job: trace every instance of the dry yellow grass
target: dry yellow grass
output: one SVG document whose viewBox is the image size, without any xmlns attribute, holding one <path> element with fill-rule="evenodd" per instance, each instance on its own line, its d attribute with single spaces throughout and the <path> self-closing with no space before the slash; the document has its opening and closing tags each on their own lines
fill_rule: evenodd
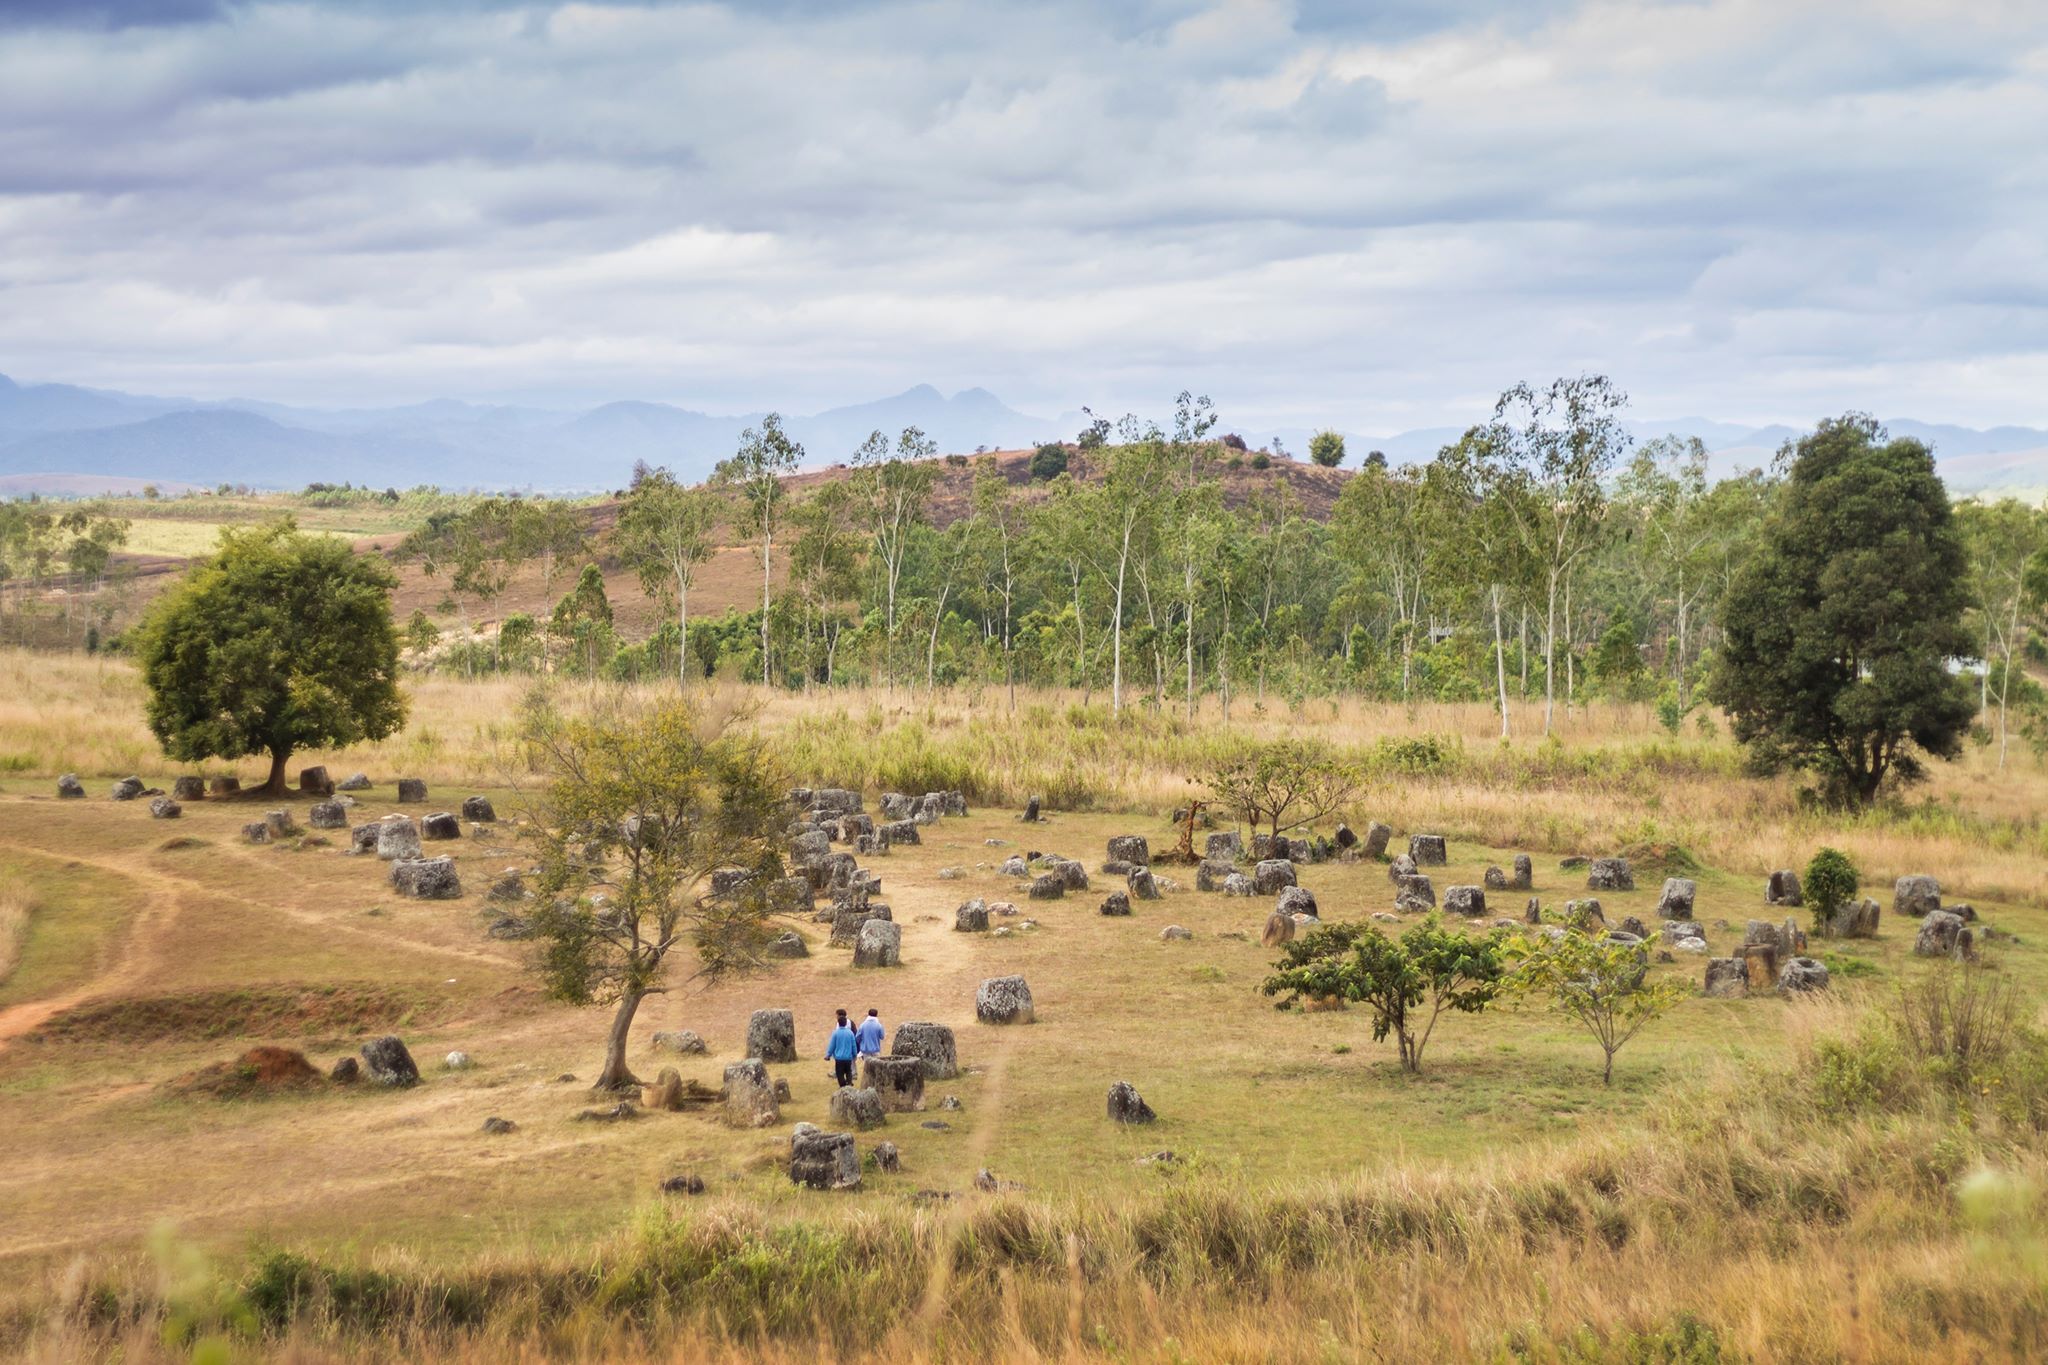
<svg viewBox="0 0 2048 1365">
<path fill-rule="evenodd" d="M 1422 1077 L 1404 1077 L 1359 1010 L 1279 1013 L 1256 990 L 1272 956 L 1255 942 L 1267 906 L 1182 890 L 1124 920 L 1095 914 L 1095 894 L 1024 906 L 1041 927 L 1002 938 L 950 932 L 950 910 L 964 897 L 1017 898 L 992 864 L 1023 844 L 1096 861 L 1112 833 L 1171 837 L 1163 819 L 1203 760 L 1246 738 L 1301 734 L 1373 758 L 1384 742 L 1436 735 L 1443 760 L 1412 773 L 1379 766 L 1357 814 L 1452 836 L 1444 883 L 1470 882 L 1512 850 L 1597 852 L 1646 838 L 1681 841 L 1702 858 L 1700 914 L 1719 953 L 1760 909 L 1757 874 L 1831 841 L 1856 855 L 1869 879 L 1931 869 L 2004 931 L 1992 960 L 2035 1010 L 2044 992 L 2041 776 L 2029 760 L 1998 778 L 1976 753 L 1936 778 L 1931 809 L 1841 819 L 1799 811 L 1786 785 L 1744 779 L 1725 741 L 1667 738 L 1638 710 L 1574 715 L 1559 742 L 1498 744 L 1486 709 L 1313 703 L 1185 723 L 1141 711 L 1115 723 L 1078 696 L 880 693 L 765 694 L 744 686 L 706 690 L 703 705 L 757 727 L 796 781 L 971 787 L 975 811 L 874 862 L 905 937 L 901 971 L 857 972 L 804 920 L 814 955 L 760 979 L 686 984 L 642 1009 L 631 1059 L 715 1086 L 757 1006 L 796 1008 L 804 1053 L 783 1120 L 827 1121 L 818 1029 L 835 1004 L 954 1024 L 966 1065 L 948 1131 L 897 1116 L 881 1134 L 902 1148 L 905 1171 L 844 1197 L 795 1190 L 780 1171 L 785 1129 L 738 1133 L 689 1114 L 611 1125 L 574 1122 L 601 1041 L 603 1012 L 546 1004 L 522 971 L 523 947 L 484 936 L 483 885 L 522 856 L 513 827 L 453 846 L 469 893 L 456 903 L 399 902 L 375 860 L 236 840 L 253 802 L 195 801 L 175 825 L 103 799 L 108 778 L 174 776 L 141 726 L 137 679 L 123 662 L 0 656 L 0 883 L 34 892 L 38 924 L 79 938 L 33 996 L 0 995 L 0 1351 L 31 1359 L 190 1359 L 199 1337 L 292 1360 L 895 1360 L 2020 1361 L 2040 1358 L 2048 1315 L 2041 1136 L 1985 1100 L 1827 1116 L 1813 1102 L 1814 1053 L 1921 968 L 1889 913 L 1879 941 L 1828 946 L 1847 1005 L 1690 999 L 1624 1051 L 1607 1092 L 1588 1039 L 1541 1012 L 1447 1019 Z M 483 788 L 515 815 L 517 683 L 424 679 L 402 736 L 316 761 L 376 778 L 355 820 L 383 814 L 394 776 L 426 776 L 440 802 Z M 179 1093 L 176 1078 L 258 1042 L 303 1047 L 322 1065 L 387 1027 L 404 1033 L 429 1076 L 421 1088 L 222 1103 Z M 1392 900 L 1382 867 L 1322 863 L 1303 872 L 1330 919 L 1354 919 Z M 1040 1023 L 1003 1030 L 972 1021 L 974 983 L 1013 970 L 1032 980 Z M 1137 1132 L 1105 1124 L 1102 1093 L 1114 1078 L 1134 1079 L 1162 1119 Z M 122 1006 L 102 1027 L 28 1035 L 87 998 Z M 712 1040 L 710 1058 L 656 1055 L 647 1035 L 686 1026 Z M 1058 796 L 1050 824 L 1024 828 L 1007 808 L 1035 790 Z M 687 1168 L 712 1185 L 703 1201 L 662 1200 L 657 1182 Z M 316 986 L 365 1003 L 354 1013 L 280 1006 Z M 1611 917 L 1652 914 L 1657 882 L 1604 899 Z M 1584 884 L 1539 858 L 1536 888 L 1547 906 Z M 995 1198 L 966 1193 L 982 1165 L 1028 1188 Z M 218 1001 L 219 1031 L 196 1030 L 174 1002 Z M 85 774 L 93 800 L 52 800 L 51 776 Z M 1976 1167 L 1995 1173 L 1989 1213 L 1962 1200 Z M 480 1065 L 451 1073 L 433 1063 L 458 1046 Z M 490 1113 L 518 1121 L 505 1139 L 476 1132 Z M 178 1229 L 151 1257 L 142 1250 L 163 1219 Z M 1164 1147 L 1183 1165 L 1137 1164 Z M 925 1207 L 920 1187 L 960 1196 Z"/>
<path fill-rule="evenodd" d="M 2048 1344 L 2048 1280 L 2038 1139 L 1979 1113 L 1972 1132 L 1935 1108 L 1828 1121 L 1805 1100 L 1813 1064 L 1795 1047 L 1791 1064 L 1716 1076 L 1624 1131 L 1588 1135 L 1565 1151 L 1495 1153 L 1450 1171 L 1396 1170 L 1260 1190 L 1202 1169 L 1167 1176 L 1151 1194 L 1071 1202 L 1008 1194 L 923 1211 L 820 1211 L 793 1225 L 731 1200 L 645 1212 L 632 1227 L 587 1249 L 499 1249 L 458 1265 L 399 1254 L 336 1262 L 274 1257 L 241 1277 L 207 1275 L 190 1248 L 160 1242 L 153 1262 L 76 1262 L 51 1278 L 52 1311 L 27 1335 L 23 1358 L 61 1360 L 123 1346 L 123 1360 L 181 1360 L 194 1337 L 249 1340 L 268 1322 L 279 1357 L 308 1363 L 406 1358 L 457 1365 L 486 1361 L 1469 1361 L 1594 1362 L 1853 1361 L 1884 1365 L 2034 1362 Z M 1842 1019 L 1799 1028 L 1838 1037 Z M 148 1334 L 119 1325 L 140 1309 Z"/>
<path fill-rule="evenodd" d="M 1952 895 L 2048 905 L 2048 771 L 2030 755 L 2015 752 L 2001 771 L 1992 752 L 1973 748 L 1898 806 L 1855 816 L 1802 809 L 1792 782 L 1741 776 L 1739 751 L 1726 738 L 1667 737 L 1646 707 L 1599 705 L 1566 716 L 1554 741 L 1542 739 L 1540 706 L 1515 709 L 1516 738 L 1501 743 L 1496 712 L 1482 704 L 1389 705 L 1350 699 L 1237 701 L 1227 727 L 1213 698 L 1191 724 L 1170 706 L 1158 714 L 1139 704 L 1112 722 L 1100 696 L 1026 691 L 1013 712 L 1000 689 L 773 691 L 721 683 L 698 693 L 708 709 L 747 715 L 780 754 L 793 780 L 888 788 L 965 787 L 979 799 L 1013 806 L 1038 793 L 1056 807 L 1164 813 L 1189 798 L 1205 762 L 1234 744 L 1286 735 L 1307 737 L 1353 753 L 1424 735 L 1442 739 L 1453 757 L 1439 772 L 1391 773 L 1368 785 L 1354 813 L 1409 828 L 1432 827 L 1492 845 L 1554 852 L 1599 851 L 1644 841 L 1679 842 L 1715 866 L 1760 877 L 1775 867 L 1800 867 L 1825 842 L 1850 854 L 1873 889 L 1908 874 L 1935 873 Z M 0 774 L 167 775 L 185 768 L 166 762 L 141 721 L 141 688 L 131 665 L 119 660 L 0 651 Z M 399 735 L 338 754 L 305 754 L 295 762 L 448 782 L 517 781 L 516 711 L 530 679 L 463 680 L 433 675 L 409 680 L 413 714 Z M 572 708 L 587 689 L 567 687 L 563 698 Z"/>
<path fill-rule="evenodd" d="M 33 900 L 26 888 L 17 884 L 0 885 L 0 984 L 6 983 L 18 964 L 20 951 L 34 907 Z"/>
</svg>

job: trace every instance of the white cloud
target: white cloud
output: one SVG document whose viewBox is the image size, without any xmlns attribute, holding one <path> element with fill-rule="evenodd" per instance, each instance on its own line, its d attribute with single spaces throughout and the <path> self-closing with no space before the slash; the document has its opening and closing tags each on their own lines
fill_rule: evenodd
<svg viewBox="0 0 2048 1365">
<path fill-rule="evenodd" d="M 1369 18 L 1266 0 L 1161 0 L 1139 7 L 1051 4 L 369 6 L 258 1 L 201 21 L 9 27 L 0 38 L 0 370 L 30 378 L 339 403 L 432 397 L 665 398 L 719 410 L 822 407 L 917 383 L 988 387 L 1028 410 L 1156 408 L 1180 386 L 1207 389 L 1231 419 L 1371 428 L 1466 421 L 1475 399 L 1521 378 L 1599 368 L 1635 393 L 1638 412 L 1802 421 L 1851 406 L 1973 422 L 2048 420 L 2048 258 L 2038 226 L 2048 208 L 2048 24 L 2035 4 L 1946 7 L 1887 0 L 1584 3 L 1382 8 Z"/>
</svg>

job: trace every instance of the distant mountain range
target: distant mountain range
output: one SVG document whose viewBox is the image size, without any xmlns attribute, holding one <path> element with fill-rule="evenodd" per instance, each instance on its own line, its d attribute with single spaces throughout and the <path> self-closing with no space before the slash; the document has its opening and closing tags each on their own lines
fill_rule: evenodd
<svg viewBox="0 0 2048 1365">
<path fill-rule="evenodd" d="M 620 401 L 581 411 L 475 404 L 448 399 L 390 408 L 320 409 L 251 401 L 200 402 L 52 384 L 23 385 L 0 375 L 0 495 L 40 492 L 61 496 L 129 490 L 151 481 L 163 486 L 237 484 L 260 488 L 299 488 L 311 482 L 549 491 L 593 491 L 624 486 L 636 461 L 668 467 L 687 480 L 705 478 L 762 414 L 712 415 L 656 402 Z M 1079 412 L 1048 419 L 1021 414 L 979 387 L 948 396 L 921 384 L 893 397 L 784 420 L 814 467 L 845 461 L 870 432 L 920 427 L 947 453 L 1018 447 L 1074 434 L 1083 422 Z M 2031 491 L 2048 488 L 2048 430 L 2012 427 L 1979 430 L 1900 419 L 1886 423 L 1894 435 L 1919 437 L 1935 448 L 1944 476 L 1957 491 Z M 1713 453 L 1717 472 L 1763 465 L 1795 429 L 1782 426 L 1753 427 L 1691 418 L 1630 424 L 1639 440 L 1671 433 L 1700 437 Z M 1374 448 L 1396 463 L 1424 460 L 1462 431 L 1447 426 L 1382 436 L 1347 434 L 1351 467 Z M 1296 456 L 1305 456 L 1309 429 L 1239 430 L 1254 447 L 1278 440 Z"/>
</svg>

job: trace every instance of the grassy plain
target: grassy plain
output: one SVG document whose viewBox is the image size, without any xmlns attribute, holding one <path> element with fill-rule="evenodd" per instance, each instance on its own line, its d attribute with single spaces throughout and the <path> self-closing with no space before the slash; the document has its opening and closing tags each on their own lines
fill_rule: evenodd
<svg viewBox="0 0 2048 1365">
<path fill-rule="evenodd" d="M 2015 1360 L 2036 1358 L 2048 1312 L 2042 1145 L 2030 1113 L 1911 1077 L 1830 1109 L 1829 1040 L 1859 1033 L 1927 970 L 1889 910 L 1891 877 L 1927 870 L 2001 932 L 1989 964 L 2036 1016 L 2048 987 L 2048 853 L 2038 815 L 2048 784 L 2027 757 L 2000 775 L 1974 752 L 1914 806 L 1848 821 L 1802 811 L 1785 785 L 1744 778 L 1725 740 L 1667 737 L 1630 710 L 1573 716 L 1559 742 L 1497 742 L 1482 708 L 1238 707 L 1230 728 L 1046 696 L 830 694 L 707 692 L 703 704 L 755 727 L 794 781 L 969 790 L 975 810 L 872 862 L 904 934 L 902 969 L 858 972 L 806 917 L 810 958 L 712 987 L 684 978 L 640 1011 L 631 1060 L 717 1086 L 755 1007 L 793 1007 L 802 1051 L 780 1128 L 737 1132 L 693 1113 L 583 1123 L 606 1016 L 542 1000 L 517 945 L 487 938 L 489 880 L 521 862 L 515 685 L 422 681 L 403 735 L 318 761 L 373 777 L 354 820 L 387 812 L 397 776 L 426 776 L 438 810 L 482 790 L 505 818 L 454 846 L 466 894 L 437 904 L 395 898 L 382 865 L 323 842 L 252 847 L 236 831 L 274 801 L 196 801 L 173 823 L 104 795 L 128 771 L 168 787 L 125 664 L 0 654 L 0 930 L 13 914 L 20 953 L 0 1000 L 0 1342 L 28 1357 L 184 1358 L 201 1337 L 300 1359 L 577 1357 L 883 1359 Z M 1099 863 L 1109 836 L 1134 831 L 1170 848 L 1166 814 L 1207 758 L 1244 738 L 1285 732 L 1357 751 L 1375 773 L 1353 816 L 1451 836 L 1442 888 L 1527 850 L 1546 906 L 1580 891 L 1562 855 L 1637 849 L 1639 891 L 1601 897 L 1610 919 L 1654 916 L 1661 851 L 1677 844 L 1701 861 L 1699 915 L 1718 954 L 1762 915 L 1760 877 L 1829 841 L 1852 852 L 1887 911 L 1878 940 L 1821 947 L 1838 985 L 1831 1002 L 1689 999 L 1624 1051 L 1605 1090 L 1592 1041 L 1546 1012 L 1497 1011 L 1440 1024 L 1422 1076 L 1405 1076 L 1360 1011 L 1281 1012 L 1261 993 L 1263 903 L 1179 889 L 1123 920 L 1095 913 L 1103 890 L 1033 903 L 995 865 L 1032 848 Z M 782 1169 L 788 1123 L 828 1120 L 824 1030 L 836 1006 L 953 1025 L 967 1073 L 874 1135 L 899 1146 L 904 1170 L 832 1197 L 794 1189 Z M 404 1035 L 427 1075 L 411 1092 L 333 1089 L 228 1101 L 189 1091 L 183 1079 L 256 1043 L 302 1048 L 322 1067 L 386 1030 Z M 1383 865 L 1315 864 L 1302 874 L 1330 920 L 1392 907 Z M 1040 1021 L 1004 1030 L 973 1021 L 975 983 L 1011 971 L 1031 980 Z M 952 933 L 952 909 L 969 895 L 1014 901 L 1036 927 L 1001 936 Z M 1132 1080 L 1161 1115 L 1142 1130 L 1108 1124 L 1102 1097 L 1113 1079 Z M 710 1057 L 657 1056 L 654 1031 L 699 1031 Z M 689 1171 L 709 1186 L 699 1200 L 662 1197 L 659 1182 Z M 1048 798 L 1050 822 L 1022 827 L 1014 811 L 1028 793 Z M 90 800 L 53 799 L 60 771 L 84 775 Z M 981 1168 L 1021 1189 L 973 1194 Z M 513 1119 L 512 1135 L 482 1135 L 485 1116 Z M 1698 978 L 1696 957 L 1652 969 Z"/>
</svg>

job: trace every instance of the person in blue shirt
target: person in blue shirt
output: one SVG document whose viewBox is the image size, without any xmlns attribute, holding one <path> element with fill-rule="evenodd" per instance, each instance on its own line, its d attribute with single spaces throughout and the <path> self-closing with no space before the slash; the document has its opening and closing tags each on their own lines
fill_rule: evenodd
<svg viewBox="0 0 2048 1365">
<path fill-rule="evenodd" d="M 855 1032 L 849 1024 L 844 1010 L 839 1010 L 837 1018 L 837 1024 L 829 1039 L 826 1056 L 833 1063 L 836 1083 L 841 1086 L 852 1085 L 854 1077 L 854 1064 L 858 1049 L 858 1044 Z"/>
<path fill-rule="evenodd" d="M 855 1030 L 859 1056 L 863 1059 L 880 1055 L 885 1033 L 876 1009 L 871 1008 L 866 1017 Z"/>
</svg>

